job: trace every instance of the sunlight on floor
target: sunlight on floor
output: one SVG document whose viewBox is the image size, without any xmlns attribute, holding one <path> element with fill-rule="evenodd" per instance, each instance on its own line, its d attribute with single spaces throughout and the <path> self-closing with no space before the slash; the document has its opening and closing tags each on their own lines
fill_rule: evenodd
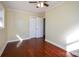
<svg viewBox="0 0 79 59">
<path fill-rule="evenodd" d="M 21 44 L 23 40 L 20 36 L 16 34 L 16 37 L 20 40 L 17 45 L 18 48 Z"/>
<path fill-rule="evenodd" d="M 16 36 L 20 41 L 21 43 L 23 40 L 20 36 L 16 34 Z"/>
</svg>

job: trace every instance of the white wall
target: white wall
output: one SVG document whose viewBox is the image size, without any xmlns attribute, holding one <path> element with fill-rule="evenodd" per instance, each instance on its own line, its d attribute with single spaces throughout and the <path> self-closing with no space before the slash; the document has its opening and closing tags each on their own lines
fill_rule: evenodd
<svg viewBox="0 0 79 59">
<path fill-rule="evenodd" d="M 13 41 L 18 40 L 16 36 L 17 33 L 19 35 L 24 39 L 29 37 L 29 22 L 30 16 L 36 16 L 43 17 L 43 15 L 30 12 L 26 11 L 19 10 L 13 9 L 7 9 L 7 16 L 6 14 L 7 18 L 7 27 L 8 39 L 9 41 Z"/>
<path fill-rule="evenodd" d="M 2 54 L 3 50 L 4 49 L 7 42 L 6 33 L 4 30 L 0 30 L 0 56 Z"/>
<path fill-rule="evenodd" d="M 5 21 L 6 23 L 5 17 L 5 13 L 4 12 L 4 15 L 3 16 L 4 18 L 2 18 L 4 21 L 4 28 L 1 28 L 0 26 L 0 55 L 1 55 L 6 44 L 7 41 L 6 32 L 7 34 L 6 29 L 6 25 Z M 1 9 L 5 12 L 5 10 L 3 5 L 0 3 L 0 11 Z"/>
<path fill-rule="evenodd" d="M 46 40 L 52 42 L 50 43 L 54 43 L 60 47 L 64 49 L 66 49 L 66 40 L 67 42 L 66 37 L 67 35 L 65 34 L 67 34 L 69 30 L 73 29 L 74 27 L 75 26 L 79 24 L 79 2 L 66 2 L 61 5 L 57 6 L 58 7 L 53 8 L 47 12 L 46 13 Z"/>
<path fill-rule="evenodd" d="M 31 16 L 35 16 L 44 17 L 44 14 L 39 13 L 41 14 L 39 14 L 26 11 L 19 10 L 13 9 L 11 9 L 5 8 L 5 28 L 1 30 L 0 31 L 0 55 L 1 55 L 7 43 L 7 41 L 11 42 L 19 40 L 18 39 L 16 36 L 17 33 L 19 35 L 24 39 L 29 37 L 29 17 Z"/>
</svg>

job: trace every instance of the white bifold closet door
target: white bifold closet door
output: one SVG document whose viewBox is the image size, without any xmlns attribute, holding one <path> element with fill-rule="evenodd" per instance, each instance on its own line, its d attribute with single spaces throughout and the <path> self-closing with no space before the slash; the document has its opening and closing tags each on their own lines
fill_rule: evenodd
<svg viewBox="0 0 79 59">
<path fill-rule="evenodd" d="M 36 38 L 43 37 L 43 19 L 39 17 L 33 16 L 31 18 L 30 16 L 29 25 L 29 34 L 30 38 Z"/>
</svg>

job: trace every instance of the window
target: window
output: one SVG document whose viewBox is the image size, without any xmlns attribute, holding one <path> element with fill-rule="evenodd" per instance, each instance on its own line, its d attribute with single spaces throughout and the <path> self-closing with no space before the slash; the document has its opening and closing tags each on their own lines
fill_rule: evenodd
<svg viewBox="0 0 79 59">
<path fill-rule="evenodd" d="M 0 8 L 0 29 L 4 28 L 4 12 L 3 8 Z"/>
</svg>

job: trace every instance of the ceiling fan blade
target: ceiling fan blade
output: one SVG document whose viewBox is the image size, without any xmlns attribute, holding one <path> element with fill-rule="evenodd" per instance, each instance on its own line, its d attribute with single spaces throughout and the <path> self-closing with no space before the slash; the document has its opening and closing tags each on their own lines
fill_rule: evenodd
<svg viewBox="0 0 79 59">
<path fill-rule="evenodd" d="M 29 1 L 29 3 L 37 3 L 37 1 Z"/>
<path fill-rule="evenodd" d="M 45 3 L 44 2 L 44 6 L 48 7 L 49 5 Z"/>
</svg>

